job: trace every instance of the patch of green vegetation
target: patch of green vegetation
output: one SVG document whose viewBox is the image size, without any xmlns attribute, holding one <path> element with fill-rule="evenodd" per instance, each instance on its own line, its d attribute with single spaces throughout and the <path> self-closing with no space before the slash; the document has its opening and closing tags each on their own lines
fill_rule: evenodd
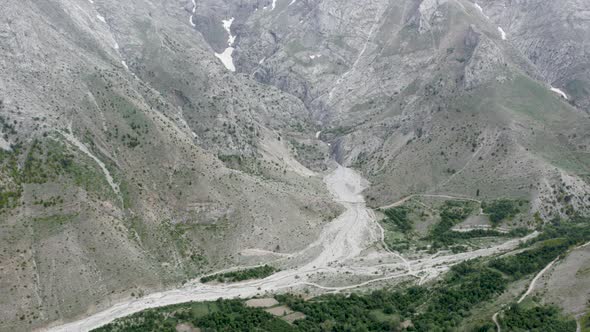
<svg viewBox="0 0 590 332">
<path fill-rule="evenodd" d="M 394 308 L 391 306 L 387 306 L 382 309 L 377 309 L 369 311 L 371 316 L 372 314 L 372 318 L 379 322 L 385 323 L 389 323 L 390 325 L 395 326 L 399 325 L 400 321 L 400 317 L 399 315 L 394 313 Z"/>
<path fill-rule="evenodd" d="M 482 238 L 499 237 L 512 238 L 525 236 L 532 231 L 526 228 L 515 228 L 508 232 L 502 232 L 497 230 L 479 229 L 463 232 L 451 230 L 454 226 L 462 222 L 479 207 L 479 203 L 475 201 L 457 200 L 444 201 L 439 208 L 440 221 L 431 227 L 427 236 L 420 235 L 418 231 L 414 232 L 414 223 L 426 221 L 431 214 L 422 209 L 423 204 L 413 204 L 409 202 L 402 206 L 389 209 L 383 211 L 386 217 L 381 222 L 385 232 L 385 242 L 389 248 L 398 251 L 404 251 L 414 247 L 420 250 L 427 249 L 426 245 L 430 243 L 430 250 L 435 251 L 441 248 L 447 248 L 457 253 L 468 250 L 468 246 L 473 246 L 473 241 L 468 240 Z"/>
<path fill-rule="evenodd" d="M 543 268 L 545 263 L 566 252 L 572 247 L 590 239 L 590 219 L 579 217 L 579 220 L 555 223 L 541 237 L 543 241 L 532 241 L 526 244 L 532 247 L 517 255 L 500 257 L 490 261 L 481 259 L 464 262 L 454 266 L 442 280 L 430 286 L 413 286 L 400 290 L 383 289 L 367 293 L 329 294 L 306 300 L 300 296 L 284 294 L 274 296 L 280 303 L 302 313 L 306 316 L 290 325 L 260 309 L 244 307 L 243 300 L 219 300 L 215 302 L 217 311 L 204 311 L 195 316 L 187 311 L 194 303 L 162 308 L 149 310 L 116 321 L 96 331 L 172 331 L 176 323 L 189 323 L 206 331 L 407 331 L 439 332 L 460 330 L 467 318 L 472 317 L 475 310 L 492 301 L 506 290 L 510 284 L 527 273 L 537 272 Z M 507 331 L 572 331 L 572 320 L 563 317 L 556 308 L 543 306 L 527 308 L 514 306 L 506 311 L 501 321 Z M 569 234 L 576 227 L 584 227 L 583 235 L 570 241 L 562 238 L 563 234 Z M 489 321 L 475 331 L 492 331 L 494 327 Z M 520 273 L 512 274 L 514 267 L 525 264 Z M 453 211 L 453 215 L 463 215 L 462 211 Z"/>
<path fill-rule="evenodd" d="M 0 191 L 0 210 L 7 208 L 8 209 L 16 207 L 20 199 L 21 195 L 21 191 Z"/>
<path fill-rule="evenodd" d="M 231 272 L 216 274 L 209 276 L 203 277 L 199 280 L 204 283 L 210 282 L 216 280 L 220 282 L 235 282 L 252 279 L 261 279 L 269 276 L 278 271 L 274 267 L 267 265 L 263 266 Z"/>
<path fill-rule="evenodd" d="M 259 160 L 255 158 L 251 157 L 234 154 L 230 155 L 218 155 L 218 159 L 222 161 L 227 167 L 232 169 L 239 170 L 252 175 L 262 175 L 262 166 Z"/>
<path fill-rule="evenodd" d="M 383 211 L 387 218 L 383 221 L 386 223 L 393 223 L 399 231 L 405 234 L 409 233 L 413 228 L 413 223 L 408 216 L 409 211 L 407 207 L 395 207 Z"/>
<path fill-rule="evenodd" d="M 467 232 L 463 232 L 453 231 L 445 233 L 445 241 L 454 242 L 458 240 L 462 240 L 478 238 L 489 237 L 508 237 L 512 238 L 517 237 L 521 237 L 525 236 L 531 232 L 528 228 L 515 228 L 506 233 L 494 230 L 488 230 L 482 229 L 472 230 Z"/>
<path fill-rule="evenodd" d="M 65 214 L 61 215 L 57 214 L 59 215 L 54 215 L 42 217 L 33 218 L 30 223 L 34 230 L 36 239 L 44 239 L 59 233 L 63 228 L 71 223 L 77 216 L 76 214 Z"/>
<path fill-rule="evenodd" d="M 532 273 L 538 271 L 559 256 L 565 253 L 572 247 L 586 242 L 590 240 L 590 218 L 579 216 L 566 221 L 556 219 L 546 226 L 542 234 L 522 245 L 524 248 L 529 247 L 533 248 L 517 254 L 497 259 L 491 261 L 490 266 L 506 274 L 515 280 L 521 277 Z"/>
<path fill-rule="evenodd" d="M 590 332 L 590 311 L 580 318 L 580 322 L 581 332 Z"/>
<path fill-rule="evenodd" d="M 214 302 L 180 304 L 159 308 L 146 310 L 124 318 L 118 319 L 111 323 L 92 331 L 97 332 L 175 332 L 177 325 L 181 323 L 193 325 L 205 331 L 286 331 L 284 332 L 295 331 L 293 327 L 284 321 L 258 308 L 245 307 L 243 300 L 218 300 Z"/>
<path fill-rule="evenodd" d="M 20 171 L 17 164 L 17 158 L 20 152 L 18 147 L 16 147 L 11 151 L 6 151 L 0 148 L 0 179 L 2 179 L 0 186 L 0 212 L 6 209 L 10 209 L 15 208 L 19 204 L 23 189 L 21 183 Z"/>
<path fill-rule="evenodd" d="M 113 198 L 115 195 L 103 174 L 94 161 L 79 151 L 71 151 L 63 141 L 56 138 L 41 140 L 34 139 L 26 156 L 23 169 L 16 175 L 20 183 L 30 183 L 41 184 L 66 178 L 72 181 L 74 185 L 84 189 L 88 192 L 97 194 L 103 198 Z"/>
<path fill-rule="evenodd" d="M 555 218 L 548 223 L 544 228 L 541 234 L 524 245 L 528 246 L 535 242 L 539 242 L 551 239 L 562 238 L 567 239 L 567 242 L 572 243 L 582 243 L 590 240 L 590 226 L 589 228 L 590 218 L 579 215 L 576 215 L 568 220 L 563 220 L 560 218 Z"/>
<path fill-rule="evenodd" d="M 321 150 L 318 149 L 315 145 L 311 144 L 300 143 L 295 140 L 290 140 L 290 144 L 298 160 L 303 161 L 322 161 L 325 157 Z"/>
<path fill-rule="evenodd" d="M 452 232 L 451 228 L 465 220 L 475 209 L 477 206 L 477 202 L 467 201 L 452 200 L 448 201 L 445 201 L 441 208 L 440 215 L 441 220 L 432 229 L 428 238 L 432 241 L 432 247 L 436 249 L 437 248 L 444 247 L 453 244 L 455 241 L 456 236 L 461 236 L 456 232 Z"/>
<path fill-rule="evenodd" d="M 502 328 L 508 331 L 521 332 L 551 332 L 576 331 L 576 323 L 574 319 L 569 318 L 562 316 L 558 308 L 551 306 L 537 306 L 530 308 L 525 308 L 521 305 L 515 304 L 503 313 L 500 321 Z"/>
<path fill-rule="evenodd" d="M 16 135 L 17 133 L 15 127 L 16 120 L 15 119 L 15 123 L 10 123 L 9 119 L 5 118 L 4 116 L 0 115 L 0 122 L 1 132 L 5 133 L 7 135 Z M 4 108 L 3 107 L 3 102 L 0 101 L 0 109 Z"/>
<path fill-rule="evenodd" d="M 483 202 L 482 205 L 483 212 L 489 215 L 492 225 L 495 226 L 499 225 L 503 221 L 512 219 L 516 215 L 521 212 L 521 209 L 527 202 L 523 200 L 498 199 L 490 202 Z"/>
<path fill-rule="evenodd" d="M 71 160 L 59 160 L 56 158 L 51 158 L 45 153 L 41 142 L 35 139 L 32 143 L 27 154 L 21 176 L 23 183 L 37 183 L 39 184 L 47 182 L 56 178 L 60 174 L 56 171 L 61 168 L 60 165 L 67 164 Z"/>
<path fill-rule="evenodd" d="M 571 246 L 571 242 L 563 238 L 557 238 L 544 241 L 540 243 L 534 248 L 515 255 L 505 257 L 491 261 L 490 266 L 504 273 L 513 279 L 517 280 L 524 276 L 540 270 L 557 257 L 567 251 L 567 249 Z"/>
<path fill-rule="evenodd" d="M 115 332 L 124 331 L 128 332 L 159 331 L 165 331 L 176 332 L 176 326 L 181 322 L 187 322 L 199 319 L 208 315 L 220 311 L 217 302 L 208 302 L 200 303 L 192 302 L 187 303 L 146 310 L 124 318 L 118 319 L 111 323 L 102 327 L 92 330 L 96 332 Z"/>
<path fill-rule="evenodd" d="M 245 306 L 241 300 L 226 300 L 224 301 L 218 301 L 217 304 L 220 310 L 197 320 L 192 321 L 195 325 L 207 331 L 286 331 L 284 332 L 293 331 L 295 330 L 287 323 L 269 313 L 257 308 L 249 308 Z"/>
<path fill-rule="evenodd" d="M 143 111 L 129 99 L 118 91 L 116 87 L 116 83 L 111 80 L 105 72 L 93 73 L 87 77 L 88 87 L 92 90 L 95 101 L 102 111 L 111 115 L 107 117 L 111 121 L 112 125 L 108 126 L 107 141 L 117 140 L 127 147 L 133 149 L 145 143 L 148 139 L 153 128 L 153 124 L 148 119 Z M 160 101 L 152 106 L 159 111 L 163 105 Z"/>
<path fill-rule="evenodd" d="M 59 196 L 53 196 L 49 198 L 45 200 L 46 199 L 42 199 L 34 201 L 33 204 L 37 205 L 41 205 L 44 207 L 48 207 L 55 206 L 59 204 L 63 204 L 63 197 Z"/>
<path fill-rule="evenodd" d="M 400 321 L 405 321 L 405 326 L 414 326 L 411 330 L 420 331 L 443 331 L 452 330 L 466 316 L 473 305 L 489 300 L 504 290 L 506 284 L 499 273 L 489 269 L 483 269 L 476 263 L 472 262 L 459 265 L 453 268 L 449 276 L 443 280 L 441 284 L 429 289 L 425 287 L 411 287 L 402 291 L 379 290 L 369 294 L 333 295 L 327 295 L 305 301 L 298 297 L 287 295 L 276 296 L 278 301 L 287 305 L 292 309 L 304 313 L 307 318 L 294 322 L 300 331 L 320 331 L 322 326 L 331 326 L 330 331 L 383 331 L 402 330 Z"/>
</svg>

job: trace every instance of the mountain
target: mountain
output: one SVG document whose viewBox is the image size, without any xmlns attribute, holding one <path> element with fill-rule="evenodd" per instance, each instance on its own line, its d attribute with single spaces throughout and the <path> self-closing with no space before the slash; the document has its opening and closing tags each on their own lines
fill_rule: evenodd
<svg viewBox="0 0 590 332">
<path fill-rule="evenodd" d="M 233 18 L 232 30 L 236 37 L 234 61 L 239 71 L 246 73 L 263 83 L 275 86 L 300 98 L 321 126 L 322 139 L 332 144 L 332 152 L 341 163 L 361 169 L 374 185 L 366 192 L 371 204 L 376 207 L 412 194 L 425 192 L 475 197 L 477 192 L 483 198 L 514 197 L 530 199 L 544 217 L 565 212 L 570 205 L 577 209 L 587 209 L 588 139 L 588 113 L 583 100 L 587 95 L 581 86 L 580 96 L 566 100 L 550 88 L 565 87 L 551 71 L 572 79 L 588 76 L 574 66 L 584 66 L 583 34 L 573 32 L 586 31 L 583 13 L 570 17 L 571 30 L 548 17 L 557 6 L 562 16 L 580 10 L 581 2 L 571 1 L 564 5 L 544 1 L 515 3 L 505 11 L 497 9 L 501 5 L 492 1 L 483 6 L 466 1 L 367 1 L 357 4 L 327 1 L 277 1 L 273 10 L 269 3 L 249 2 L 198 2 L 196 12 L 214 20 L 194 15 L 200 23 L 195 26 L 215 49 L 222 20 Z M 518 24 L 519 29 L 536 35 L 551 36 L 547 29 L 570 36 L 553 43 L 554 38 L 544 37 L 555 49 L 569 49 L 561 44 L 576 45 L 579 56 L 549 56 L 543 62 L 530 55 L 547 49 L 513 27 Z M 531 26 L 539 15 L 538 11 L 543 11 L 547 27 L 536 29 Z M 559 198 L 563 191 L 573 199 L 565 204 Z M 515 24 L 507 22 L 499 15 L 512 15 Z M 553 201 L 554 207 L 544 204 Z M 567 65 L 569 71 L 560 70 Z"/>
<path fill-rule="evenodd" d="M 302 103 L 294 97 L 245 77 L 227 72 L 214 56 L 206 42 L 192 30 L 185 11 L 170 2 L 9 1 L 2 13 L 2 73 L 1 104 L 3 147 L 1 154 L 1 290 L 1 329 L 26 328 L 65 318 L 104 306 L 117 299 L 175 285 L 213 269 L 244 263 L 240 251 L 250 248 L 287 251 L 303 248 L 340 209 L 332 200 L 320 178 L 296 160 L 291 150 L 296 143 L 311 150 L 310 164 L 327 158 L 327 147 L 314 139 L 315 129 Z"/>
<path fill-rule="evenodd" d="M 0 330 L 28 330 L 105 309 L 118 300 L 176 286 L 204 274 L 229 267 L 260 263 L 272 255 L 299 251 L 313 243 L 327 224 L 344 210 L 327 190 L 321 175 L 333 166 L 333 159 L 362 173 L 372 185 L 363 192 L 373 209 L 419 194 L 486 200 L 505 198 L 530 201 L 525 218 L 513 226 L 526 226 L 535 215 L 546 220 L 590 211 L 590 77 L 588 69 L 588 7 L 582 0 L 488 1 L 477 4 L 466 0 L 368 0 L 360 2 L 337 0 L 5 0 L 0 18 L 0 287 Z M 266 254 L 253 256 L 252 248 Z"/>
<path fill-rule="evenodd" d="M 586 2 L 579 0 L 569 0 L 560 2 L 538 1 L 487 1 L 481 4 L 490 19 L 504 27 L 510 36 L 513 46 L 517 49 L 533 63 L 541 79 L 554 87 L 564 92 L 569 102 L 583 110 L 587 111 L 590 104 L 588 97 L 590 89 L 590 84 L 588 80 L 590 58 L 588 54 L 588 33 L 590 16 Z"/>
</svg>

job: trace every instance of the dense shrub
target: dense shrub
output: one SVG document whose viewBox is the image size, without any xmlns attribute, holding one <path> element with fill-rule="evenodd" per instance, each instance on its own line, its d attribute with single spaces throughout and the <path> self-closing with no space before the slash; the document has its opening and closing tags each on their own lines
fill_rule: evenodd
<svg viewBox="0 0 590 332">
<path fill-rule="evenodd" d="M 413 224 L 408 215 L 409 213 L 408 208 L 404 207 L 395 207 L 385 210 L 384 213 L 386 216 L 385 222 L 390 222 L 394 224 L 402 233 L 407 233 L 411 231 L 413 227 Z"/>
<path fill-rule="evenodd" d="M 258 267 L 231 272 L 216 274 L 200 278 L 201 282 L 205 283 L 210 282 L 216 280 L 220 282 L 234 282 L 246 280 L 251 279 L 259 279 L 264 278 L 278 271 L 273 267 L 266 265 Z"/>
<path fill-rule="evenodd" d="M 525 202 L 506 199 L 500 199 L 490 202 L 482 202 L 482 208 L 484 213 L 489 214 L 490 220 L 493 225 L 497 225 L 506 219 L 510 219 L 517 215 L 520 211 L 520 206 Z"/>
</svg>

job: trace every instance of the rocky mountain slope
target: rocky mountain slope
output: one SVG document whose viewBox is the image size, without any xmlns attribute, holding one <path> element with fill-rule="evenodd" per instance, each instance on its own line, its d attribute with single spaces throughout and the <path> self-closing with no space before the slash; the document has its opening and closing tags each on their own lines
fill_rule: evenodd
<svg viewBox="0 0 590 332">
<path fill-rule="evenodd" d="M 360 171 L 374 184 L 365 191 L 369 205 L 380 206 L 417 193 L 486 198 L 506 197 L 531 200 L 531 212 L 546 218 L 590 209 L 590 123 L 586 42 L 588 7 L 581 1 L 488 1 L 478 4 L 465 0 L 370 0 L 359 2 L 339 0 L 69 0 L 25 1 L 7 0 L 0 17 L 0 270 L 0 310 L 0 330 L 25 330 L 104 308 L 117 299 L 168 287 L 212 270 L 257 261 L 244 253 L 251 249 L 291 253 L 314 241 L 324 224 L 339 212 L 317 173 L 324 171 L 331 156 Z"/>
<path fill-rule="evenodd" d="M 481 2 L 481 6 L 490 19 L 504 27 L 510 38 L 511 44 L 532 62 L 543 81 L 564 92 L 566 98 L 574 105 L 587 111 L 590 105 L 589 95 L 590 89 L 589 79 L 590 75 L 588 44 L 590 37 L 588 33 L 590 18 L 590 9 L 586 1 L 578 0 L 559 1 L 561 2 L 541 1 L 489 1 Z"/>
<path fill-rule="evenodd" d="M 545 1 L 511 2 L 510 6 L 487 2 L 483 4 L 454 0 L 394 1 L 374 0 L 356 4 L 343 1 L 320 1 L 232 2 L 197 2 L 196 12 L 210 18 L 195 16 L 200 23 L 195 26 L 215 49 L 223 20 L 233 19 L 230 29 L 235 38 L 233 57 L 238 72 L 247 73 L 262 83 L 273 85 L 296 96 L 303 101 L 322 130 L 321 139 L 332 143 L 332 151 L 342 163 L 360 168 L 374 183 L 367 193 L 373 205 L 378 206 L 415 193 L 437 193 L 490 198 L 506 196 L 532 199 L 534 208 L 546 217 L 588 207 L 587 192 L 589 125 L 584 88 L 579 89 L 580 98 L 564 100 L 558 76 L 573 79 L 564 68 L 584 79 L 588 76 L 576 66 L 584 66 L 583 42 L 576 43 L 572 30 L 549 17 L 552 8 L 560 7 L 559 13 L 579 13 L 568 18 L 575 31 L 586 31 L 582 2 L 569 1 L 564 5 Z M 575 54 L 555 56 L 542 45 L 551 44 L 553 49 L 561 49 L 566 42 L 577 47 Z M 535 44 L 536 49 L 524 47 L 532 43 L 525 33 L 545 36 L 546 42 Z M 538 11 L 544 12 L 547 28 L 537 29 L 531 26 L 538 16 Z M 554 43 L 546 29 L 573 36 Z M 515 23 L 504 21 L 500 15 L 509 15 Z M 543 53 L 542 62 L 530 54 Z"/>
<path fill-rule="evenodd" d="M 240 251 L 251 248 L 291 252 L 311 243 L 325 221 L 334 216 L 340 208 L 334 205 L 320 178 L 293 158 L 293 143 L 319 147 L 313 157 L 321 161 L 327 157 L 327 148 L 314 139 L 315 131 L 303 104 L 292 96 L 239 75 L 228 73 L 199 34 L 191 29 L 186 12 L 170 1 L 95 1 L 9 1 L 1 16 L 1 105 L 3 148 L 0 152 L 1 219 L 0 286 L 2 292 L 0 330 L 30 328 L 99 308 L 118 298 L 132 296 L 174 285 L 211 270 L 239 264 L 246 259 Z"/>
</svg>

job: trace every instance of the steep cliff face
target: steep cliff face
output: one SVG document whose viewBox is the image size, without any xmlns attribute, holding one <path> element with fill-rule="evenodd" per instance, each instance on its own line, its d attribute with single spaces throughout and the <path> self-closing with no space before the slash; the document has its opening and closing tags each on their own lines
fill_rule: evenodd
<svg viewBox="0 0 590 332">
<path fill-rule="evenodd" d="M 581 11 L 579 2 L 569 1 L 561 7 L 555 21 L 545 14 L 546 28 L 536 29 L 530 26 L 536 17 L 562 5 L 547 1 L 516 1 L 500 11 L 500 2 L 475 3 L 467 1 L 426 0 L 422 1 L 365 1 L 361 3 L 326 0 L 322 1 L 277 1 L 274 9 L 265 2 L 225 2 L 222 16 L 210 24 L 221 26 L 221 20 L 234 17 L 232 32 L 237 37 L 233 59 L 238 72 L 247 73 L 262 83 L 272 85 L 301 99 L 321 128 L 321 138 L 332 144 L 332 153 L 342 162 L 362 169 L 374 184 L 367 192 L 375 206 L 415 193 L 432 192 L 472 196 L 479 191 L 483 197 L 515 196 L 534 200 L 537 207 L 546 215 L 564 212 L 564 206 L 540 208 L 553 199 L 546 195 L 547 187 L 561 188 L 569 175 L 583 180 L 575 191 L 582 208 L 588 206 L 582 195 L 589 188 L 584 176 L 588 171 L 588 118 L 582 105 L 587 93 L 581 88 L 579 98 L 562 99 L 557 77 L 587 77 L 572 66 L 585 63 L 582 42 L 573 55 L 568 49 L 587 35 L 568 38 L 547 37 L 543 43 L 534 44 L 526 35 L 550 36 L 558 33 L 561 14 Z M 576 31 L 587 31 L 582 13 L 570 17 L 570 24 L 577 26 Z M 213 13 L 214 4 L 204 1 L 196 7 Z M 557 68 L 565 68 L 565 58 L 577 75 L 571 76 Z M 207 40 L 215 40 L 213 36 L 196 24 Z M 556 62 L 550 50 L 561 52 Z"/>
</svg>

